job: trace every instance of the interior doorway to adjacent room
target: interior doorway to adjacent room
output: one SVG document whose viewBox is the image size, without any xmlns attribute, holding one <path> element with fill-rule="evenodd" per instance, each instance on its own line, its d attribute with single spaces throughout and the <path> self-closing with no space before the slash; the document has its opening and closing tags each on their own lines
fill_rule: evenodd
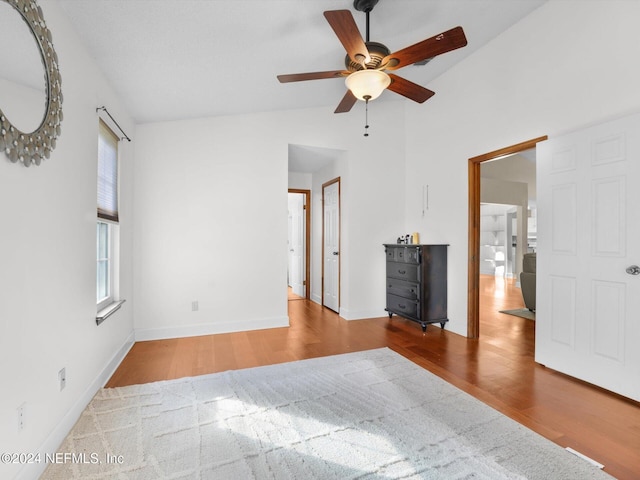
<svg viewBox="0 0 640 480">
<path fill-rule="evenodd" d="M 509 157 L 517 154 L 526 156 L 528 152 L 533 152 L 535 162 L 535 147 L 537 143 L 546 140 L 545 136 L 469 159 L 469 224 L 468 309 L 468 320 L 467 337 L 472 338 L 478 338 L 480 334 L 480 327 L 481 305 L 481 298 L 492 302 L 492 308 L 509 309 L 498 305 L 509 294 L 509 302 L 519 301 L 522 294 L 518 296 L 515 288 L 519 289 L 518 279 L 522 266 L 522 255 L 530 250 L 531 244 L 531 239 L 527 230 L 522 230 L 519 235 L 521 239 L 520 248 L 521 255 L 516 256 L 516 271 L 515 278 L 496 283 L 496 276 L 481 276 L 481 250 L 482 246 L 481 215 L 481 203 L 483 199 L 483 193 L 481 188 L 483 163 L 502 159 L 509 165 Z M 516 203 L 522 206 L 522 219 L 528 221 L 530 209 L 526 200 L 519 202 L 492 201 L 484 197 L 485 201 L 493 203 Z M 497 180 L 494 185 L 502 185 Z M 487 297 L 488 292 L 492 295 Z"/>
<path fill-rule="evenodd" d="M 508 345 L 523 356 L 533 358 L 535 350 L 535 313 L 527 308 L 521 284 L 524 256 L 530 249 L 531 239 L 536 237 L 536 224 L 533 217 L 536 211 L 536 163 L 535 148 L 502 158 L 484 162 L 481 167 L 480 244 L 480 284 L 479 315 L 480 330 L 484 339 L 504 345 Z M 528 277 L 525 282 L 531 284 Z"/>
<path fill-rule="evenodd" d="M 288 300 L 310 299 L 310 262 L 311 196 L 310 190 L 288 189 L 288 268 L 287 272 Z"/>
</svg>

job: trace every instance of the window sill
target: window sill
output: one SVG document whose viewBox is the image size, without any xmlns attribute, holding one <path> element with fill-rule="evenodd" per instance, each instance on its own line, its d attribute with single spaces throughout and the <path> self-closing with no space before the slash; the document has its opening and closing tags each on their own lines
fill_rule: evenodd
<svg viewBox="0 0 640 480">
<path fill-rule="evenodd" d="M 96 324 L 99 325 L 110 316 L 118 310 L 119 310 L 121 306 L 126 300 L 120 300 L 114 302 L 110 304 L 106 307 L 97 312 L 96 319 Z"/>
</svg>

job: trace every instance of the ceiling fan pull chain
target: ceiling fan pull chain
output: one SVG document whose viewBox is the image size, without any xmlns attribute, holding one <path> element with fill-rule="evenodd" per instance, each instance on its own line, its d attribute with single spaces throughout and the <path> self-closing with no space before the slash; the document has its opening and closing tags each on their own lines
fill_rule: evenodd
<svg viewBox="0 0 640 480">
<path fill-rule="evenodd" d="M 369 126 L 368 121 L 368 104 L 370 97 L 368 95 L 364 97 L 365 99 L 365 131 L 364 136 L 367 137 L 369 136 L 368 130 Z"/>
</svg>

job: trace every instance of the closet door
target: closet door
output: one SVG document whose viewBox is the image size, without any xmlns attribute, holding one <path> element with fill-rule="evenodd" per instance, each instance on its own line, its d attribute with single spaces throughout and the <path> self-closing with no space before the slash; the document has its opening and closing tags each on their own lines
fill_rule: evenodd
<svg viewBox="0 0 640 480">
<path fill-rule="evenodd" d="M 323 216 L 324 214 L 323 226 L 323 305 L 334 311 L 339 313 L 340 245 L 340 186 L 339 179 L 324 185 L 323 186 Z"/>
</svg>

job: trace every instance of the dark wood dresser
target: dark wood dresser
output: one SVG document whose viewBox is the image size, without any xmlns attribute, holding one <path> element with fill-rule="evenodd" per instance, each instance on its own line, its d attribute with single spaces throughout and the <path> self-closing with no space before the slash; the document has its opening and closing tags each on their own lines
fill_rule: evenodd
<svg viewBox="0 0 640 480">
<path fill-rule="evenodd" d="M 385 244 L 386 260 L 386 310 L 391 318 L 394 313 L 407 319 L 420 323 L 422 330 L 426 331 L 427 324 L 440 323 L 442 329 L 447 321 L 447 245 L 395 244 Z"/>
</svg>

